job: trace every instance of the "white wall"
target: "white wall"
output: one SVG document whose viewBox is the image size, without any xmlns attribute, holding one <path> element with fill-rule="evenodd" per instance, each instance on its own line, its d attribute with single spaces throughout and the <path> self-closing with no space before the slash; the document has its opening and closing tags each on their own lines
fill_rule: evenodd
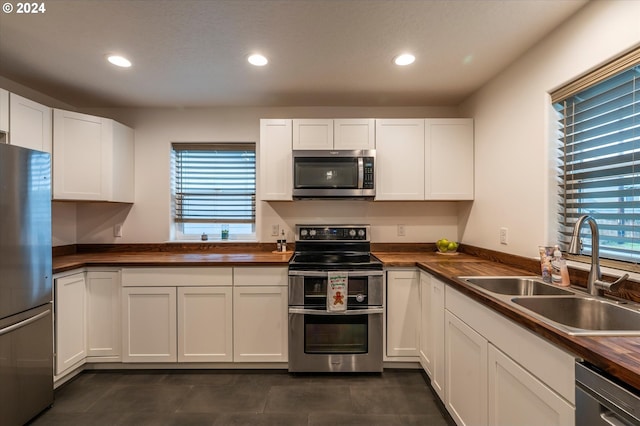
<svg viewBox="0 0 640 426">
<path fill-rule="evenodd" d="M 549 92 L 626 51 L 640 43 L 640 1 L 597 1 L 590 3 L 573 17 L 461 105 L 461 115 L 475 118 L 475 149 L 476 153 L 475 200 L 468 210 L 460 213 L 462 242 L 491 249 L 529 257 L 537 257 L 537 246 L 556 243 L 554 176 L 550 167 L 554 142 L 551 130 Z M 499 243 L 499 230 L 502 226 L 508 228 L 509 244 L 505 246 Z"/>
<path fill-rule="evenodd" d="M 457 109 L 448 107 L 363 108 L 348 107 L 300 107 L 296 108 L 208 108 L 186 109 L 93 109 L 86 112 L 115 119 L 135 128 L 135 167 L 136 193 L 134 206 L 95 203 L 77 205 L 77 243 L 159 243 L 169 240 L 170 224 L 170 176 L 169 163 L 171 142 L 236 141 L 259 142 L 259 118 L 350 118 L 365 117 L 382 118 L 457 117 Z M 367 223 L 372 225 L 372 239 L 377 242 L 431 242 L 441 238 L 458 239 L 458 207 L 464 203 L 446 202 L 417 202 L 413 203 L 341 201 L 296 201 L 290 202 L 259 203 L 258 212 L 259 242 L 275 241 L 277 237 L 270 236 L 271 224 L 277 224 L 287 231 L 287 239 L 293 240 L 293 227 L 299 223 Z M 113 238 L 113 225 L 123 223 L 123 238 Z M 397 224 L 405 225 L 406 237 L 397 236 Z M 65 219 L 54 212 L 54 229 Z"/>
</svg>

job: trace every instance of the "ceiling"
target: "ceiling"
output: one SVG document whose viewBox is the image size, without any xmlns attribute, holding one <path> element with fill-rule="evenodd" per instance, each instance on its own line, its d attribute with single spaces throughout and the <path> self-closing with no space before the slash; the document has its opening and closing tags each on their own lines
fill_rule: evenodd
<svg viewBox="0 0 640 426">
<path fill-rule="evenodd" d="M 0 13 L 0 75 L 77 107 L 188 107 L 211 106 L 456 106 L 585 4 L 585 0 L 191 0 L 47 0 L 43 14 Z M 107 63 L 104 56 L 112 52 L 127 56 L 134 64 L 130 69 L 119 69 Z M 401 68 L 392 63 L 393 57 L 408 50 L 418 57 L 413 65 Z M 247 64 L 247 56 L 255 51 L 266 55 L 271 62 L 263 68 Z"/>
</svg>

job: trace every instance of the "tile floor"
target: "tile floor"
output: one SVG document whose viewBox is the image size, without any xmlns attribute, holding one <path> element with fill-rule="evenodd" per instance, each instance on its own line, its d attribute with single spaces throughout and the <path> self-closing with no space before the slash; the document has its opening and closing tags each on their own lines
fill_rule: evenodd
<svg viewBox="0 0 640 426">
<path fill-rule="evenodd" d="M 86 372 L 56 390 L 54 405 L 34 420 L 33 425 L 258 425 L 421 425 L 442 426 L 454 424 L 438 400 L 420 370 L 385 370 L 383 374 L 335 375 L 289 374 L 285 371 L 209 371 L 109 372 Z"/>
</svg>

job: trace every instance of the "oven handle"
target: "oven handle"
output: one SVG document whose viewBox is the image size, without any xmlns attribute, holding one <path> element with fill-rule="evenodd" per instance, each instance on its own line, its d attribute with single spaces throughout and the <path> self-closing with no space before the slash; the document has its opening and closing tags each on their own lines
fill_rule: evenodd
<svg viewBox="0 0 640 426">
<path fill-rule="evenodd" d="M 381 314 L 385 311 L 383 307 L 379 307 L 362 309 L 357 309 L 342 311 L 330 311 L 318 309 L 295 308 L 289 307 L 289 314 L 319 315 L 364 315 Z"/>
<path fill-rule="evenodd" d="M 295 270 L 287 272 L 289 276 L 299 276 L 322 277 L 327 277 L 328 273 L 327 271 L 300 271 Z M 346 271 L 349 277 L 358 277 L 379 276 L 383 276 L 384 272 L 382 271 Z"/>
</svg>

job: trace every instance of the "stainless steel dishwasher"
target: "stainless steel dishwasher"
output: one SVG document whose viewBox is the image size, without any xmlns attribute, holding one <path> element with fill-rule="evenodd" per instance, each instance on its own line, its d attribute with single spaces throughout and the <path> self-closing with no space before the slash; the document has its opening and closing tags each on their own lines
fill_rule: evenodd
<svg viewBox="0 0 640 426">
<path fill-rule="evenodd" d="M 615 426 L 640 425 L 640 392 L 618 381 L 590 364 L 582 362 L 576 362 L 575 368 L 576 388 L 576 426 L 608 425 Z"/>
</svg>

